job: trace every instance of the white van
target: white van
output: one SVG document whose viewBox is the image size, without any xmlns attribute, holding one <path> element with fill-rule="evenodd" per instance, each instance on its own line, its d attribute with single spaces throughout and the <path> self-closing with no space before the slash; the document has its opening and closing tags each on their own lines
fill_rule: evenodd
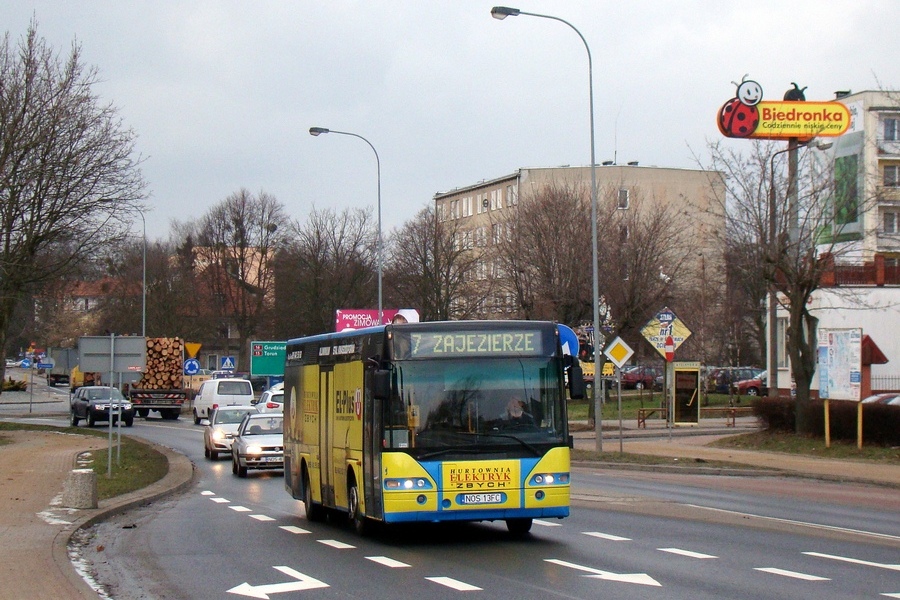
<svg viewBox="0 0 900 600">
<path fill-rule="evenodd" d="M 237 405 L 250 406 L 255 398 L 250 380 L 235 378 L 224 378 L 222 379 L 213 379 L 203 382 L 193 402 L 193 416 L 195 425 L 199 425 L 201 420 L 207 418 L 215 407 L 222 406 Z"/>
</svg>

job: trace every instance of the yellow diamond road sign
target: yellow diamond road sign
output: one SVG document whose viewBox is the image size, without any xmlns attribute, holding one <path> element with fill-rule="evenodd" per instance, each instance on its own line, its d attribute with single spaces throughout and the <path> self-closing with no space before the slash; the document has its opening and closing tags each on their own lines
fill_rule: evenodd
<svg viewBox="0 0 900 600">
<path fill-rule="evenodd" d="M 630 359 L 634 351 L 628 346 L 626 342 L 619 337 L 617 337 L 604 352 L 604 353 L 617 367 L 622 368 L 625 363 Z"/>
</svg>

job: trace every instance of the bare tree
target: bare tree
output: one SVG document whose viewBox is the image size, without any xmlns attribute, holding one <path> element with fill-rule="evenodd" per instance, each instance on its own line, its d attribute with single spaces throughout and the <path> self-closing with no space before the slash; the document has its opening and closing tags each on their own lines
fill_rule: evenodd
<svg viewBox="0 0 900 600">
<path fill-rule="evenodd" d="M 471 232 L 461 231 L 456 220 L 441 220 L 433 205 L 423 209 L 391 237 L 391 256 L 386 276 L 387 298 L 396 306 L 417 308 L 423 321 L 469 318 L 484 301 L 490 286 L 475 277 L 479 259 L 472 249 Z"/>
<path fill-rule="evenodd" d="M 239 347 L 239 364 L 246 368 L 249 364 L 249 341 L 271 317 L 271 312 L 274 305 L 274 258 L 283 238 L 286 221 L 282 204 L 274 197 L 264 192 L 255 195 L 242 188 L 212 208 L 198 223 L 198 244 L 194 249 L 198 283 L 213 307 L 224 320 L 221 326 L 236 329 Z"/>
<path fill-rule="evenodd" d="M 817 318 L 809 312 L 809 299 L 819 287 L 831 260 L 853 248 L 841 243 L 844 228 L 874 206 L 875 199 L 860 197 L 857 193 L 858 168 L 853 167 L 846 178 L 841 178 L 833 165 L 821 165 L 810 157 L 798 161 L 796 170 L 776 159 L 784 156 L 774 143 L 755 142 L 746 155 L 719 144 L 711 144 L 710 151 L 714 167 L 725 173 L 727 184 L 720 202 L 728 209 L 728 234 L 744 245 L 751 245 L 756 249 L 747 255 L 745 271 L 748 277 L 762 278 L 789 315 L 786 337 L 786 347 L 796 388 L 796 420 L 798 433 L 806 433 L 808 429 L 806 414 L 810 396 L 810 389 L 817 362 Z M 809 154 L 801 145 L 795 152 Z M 842 185 L 848 180 L 853 181 L 851 186 Z"/>
<path fill-rule="evenodd" d="M 334 331 L 336 309 L 374 307 L 377 303 L 376 274 L 377 270 L 376 237 L 370 210 L 346 209 L 340 214 L 328 209 L 320 211 L 313 208 L 305 225 L 295 224 L 292 239 L 278 255 L 276 271 L 277 275 L 276 302 L 279 308 L 278 329 L 286 337 Z"/>
<path fill-rule="evenodd" d="M 528 319 L 547 319 L 572 324 L 587 320 L 592 316 L 591 299 L 591 237 L 589 205 L 585 200 L 588 193 L 581 184 L 552 183 L 542 188 L 529 197 L 523 197 L 516 212 L 507 225 L 508 230 L 502 238 L 498 255 L 503 267 L 504 281 L 515 299 L 519 316 Z"/>
<path fill-rule="evenodd" d="M 687 239 L 684 217 L 673 207 L 635 193 L 631 195 L 627 209 L 621 209 L 617 199 L 619 186 L 611 186 L 600 195 L 599 228 L 603 233 L 603 242 L 600 246 L 600 292 L 615 333 L 624 338 L 638 353 L 646 344 L 641 340 L 640 329 L 658 311 L 667 305 L 679 313 L 677 302 L 680 290 L 696 282 L 694 275 L 686 268 L 697 244 Z"/>
<path fill-rule="evenodd" d="M 28 293 L 36 293 L 44 282 L 59 278 L 85 258 L 97 253 L 106 245 L 122 238 L 127 230 L 126 222 L 144 195 L 144 182 L 133 154 L 135 133 L 123 127 L 115 107 L 102 104 L 92 90 L 98 79 L 97 71 L 82 64 L 80 46 L 74 45 L 65 60 L 38 35 L 36 23 L 32 22 L 25 36 L 15 45 L 7 32 L 0 47 L 0 347 L 5 353 L 10 320 L 18 304 Z"/>
</svg>

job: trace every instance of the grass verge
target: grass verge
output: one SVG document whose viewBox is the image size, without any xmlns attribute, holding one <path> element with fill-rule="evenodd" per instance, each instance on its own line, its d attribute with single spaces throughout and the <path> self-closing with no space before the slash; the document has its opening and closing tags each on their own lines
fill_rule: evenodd
<svg viewBox="0 0 900 600">
<path fill-rule="evenodd" d="M 803 436 L 785 432 L 762 431 L 725 437 L 710 444 L 716 447 L 742 449 L 757 451 L 778 452 L 823 458 L 840 459 L 855 459 L 888 464 L 900 464 L 900 447 L 889 447 L 865 445 L 860 450 L 855 441 L 839 440 L 832 440 L 830 448 L 826 448 L 824 438 Z"/>
<path fill-rule="evenodd" d="M 143 488 L 163 478 L 168 470 L 168 462 L 165 456 L 147 444 L 123 435 L 121 439 L 121 452 L 117 456 L 117 448 L 114 444 L 112 451 L 112 477 L 107 477 L 109 448 L 105 447 L 92 453 L 93 462 L 90 467 L 97 473 L 98 499 L 102 500 L 107 499 Z M 0 422 L 0 431 L 21 430 L 43 431 L 91 436 L 108 439 L 108 431 L 104 429 L 92 429 L 68 427 L 60 427 Z M 115 444 L 115 433 L 113 443 Z"/>
</svg>

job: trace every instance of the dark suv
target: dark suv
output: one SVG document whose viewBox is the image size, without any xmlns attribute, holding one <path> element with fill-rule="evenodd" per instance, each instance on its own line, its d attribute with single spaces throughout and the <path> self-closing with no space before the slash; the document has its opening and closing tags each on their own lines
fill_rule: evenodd
<svg viewBox="0 0 900 600">
<path fill-rule="evenodd" d="M 108 421 L 112 418 L 113 424 L 118 420 L 120 413 L 123 424 L 128 427 L 132 427 L 135 412 L 132 404 L 127 400 L 117 388 L 106 386 L 83 386 L 77 390 L 71 400 L 70 409 L 71 426 L 77 426 L 81 419 L 87 420 L 89 426 L 93 427 L 97 421 Z M 110 415 L 110 406 L 112 410 L 112 417 Z"/>
</svg>

